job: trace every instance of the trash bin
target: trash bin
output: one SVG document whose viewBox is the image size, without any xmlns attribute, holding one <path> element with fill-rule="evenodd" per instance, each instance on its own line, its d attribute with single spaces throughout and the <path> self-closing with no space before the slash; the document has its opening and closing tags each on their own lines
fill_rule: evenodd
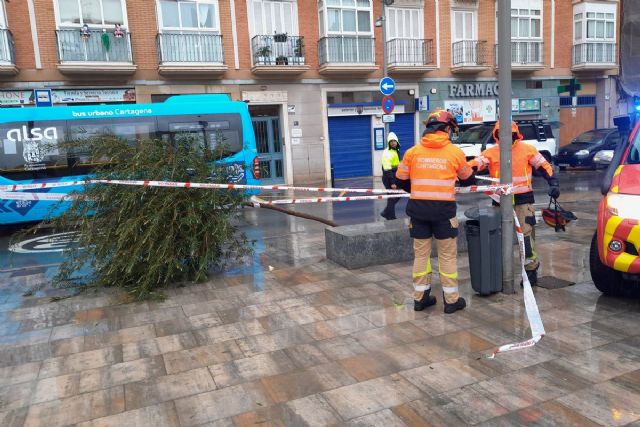
<svg viewBox="0 0 640 427">
<path fill-rule="evenodd" d="M 465 216 L 470 219 L 465 222 L 465 230 L 468 246 L 469 263 L 472 288 L 481 295 L 489 295 L 493 293 L 502 291 L 501 215 L 499 209 L 494 207 L 479 208 L 475 207 L 465 211 Z"/>
</svg>

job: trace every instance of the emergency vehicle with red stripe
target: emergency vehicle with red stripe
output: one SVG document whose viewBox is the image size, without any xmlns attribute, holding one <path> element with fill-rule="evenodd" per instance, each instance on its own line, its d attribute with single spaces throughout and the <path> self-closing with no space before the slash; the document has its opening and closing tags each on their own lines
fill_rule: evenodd
<svg viewBox="0 0 640 427">
<path fill-rule="evenodd" d="M 629 134 L 631 118 L 627 116 L 621 116 L 614 120 L 621 133 L 621 142 L 617 148 L 602 185 L 602 192 L 604 196 L 599 205 L 597 220 L 597 229 L 591 243 L 590 260 L 591 275 L 596 287 L 605 294 L 623 296 L 640 296 L 640 130 L 640 120 Z M 630 135 L 626 139 L 623 135 Z"/>
</svg>

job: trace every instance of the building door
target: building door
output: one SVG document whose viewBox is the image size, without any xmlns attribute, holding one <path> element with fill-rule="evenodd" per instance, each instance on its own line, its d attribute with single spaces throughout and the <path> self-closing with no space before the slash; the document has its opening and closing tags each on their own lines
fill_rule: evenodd
<svg viewBox="0 0 640 427">
<path fill-rule="evenodd" d="M 389 130 L 395 133 L 399 139 L 401 148 L 400 151 L 400 160 L 405 152 L 416 144 L 415 135 L 415 113 L 406 113 L 404 114 L 395 114 L 395 122 L 390 123 Z"/>
<path fill-rule="evenodd" d="M 275 184 L 284 182 L 284 174 L 283 147 L 280 128 L 280 118 L 271 116 L 252 117 L 252 118 L 260 166 L 261 177 L 261 181 L 266 184 Z"/>
<path fill-rule="evenodd" d="M 564 125 L 560 130 L 560 146 L 564 146 L 568 144 L 577 136 L 584 132 L 594 129 L 596 126 L 596 107 L 576 107 L 574 108 L 560 108 L 560 122 Z"/>
<path fill-rule="evenodd" d="M 372 164 L 371 115 L 358 116 L 329 117 L 329 135 L 331 166 L 334 168 L 334 177 L 338 179 L 342 178 L 369 177 L 373 175 L 372 170 Z"/>
</svg>

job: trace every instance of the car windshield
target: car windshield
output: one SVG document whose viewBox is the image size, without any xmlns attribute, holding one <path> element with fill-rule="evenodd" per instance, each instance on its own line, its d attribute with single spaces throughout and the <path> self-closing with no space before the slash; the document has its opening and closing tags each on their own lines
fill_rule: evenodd
<svg viewBox="0 0 640 427">
<path fill-rule="evenodd" d="M 631 146 L 625 163 L 628 164 L 640 164 L 640 132 L 637 132 Z"/>
<path fill-rule="evenodd" d="M 486 126 L 477 126 L 469 129 L 461 133 L 457 140 L 454 142 L 457 144 L 483 144 L 486 138 L 491 131 L 491 128 Z"/>
<path fill-rule="evenodd" d="M 603 131 L 593 130 L 581 134 L 574 139 L 571 143 L 582 144 L 594 144 L 601 143 L 608 134 L 608 131 Z"/>
</svg>

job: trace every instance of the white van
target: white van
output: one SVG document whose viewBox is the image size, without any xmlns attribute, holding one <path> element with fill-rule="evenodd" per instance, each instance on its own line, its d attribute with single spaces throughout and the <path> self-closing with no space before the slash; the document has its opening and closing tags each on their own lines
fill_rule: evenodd
<svg viewBox="0 0 640 427">
<path fill-rule="evenodd" d="M 516 121 L 521 133 L 524 137 L 523 142 L 530 144 L 537 148 L 540 153 L 551 163 L 553 158 L 558 154 L 558 144 L 552 133 L 551 126 L 541 121 L 526 121 L 520 122 Z M 467 160 L 473 159 L 483 151 L 495 144 L 492 134 L 495 122 L 487 122 L 465 129 L 454 142 L 454 143 L 464 151 Z"/>
</svg>

